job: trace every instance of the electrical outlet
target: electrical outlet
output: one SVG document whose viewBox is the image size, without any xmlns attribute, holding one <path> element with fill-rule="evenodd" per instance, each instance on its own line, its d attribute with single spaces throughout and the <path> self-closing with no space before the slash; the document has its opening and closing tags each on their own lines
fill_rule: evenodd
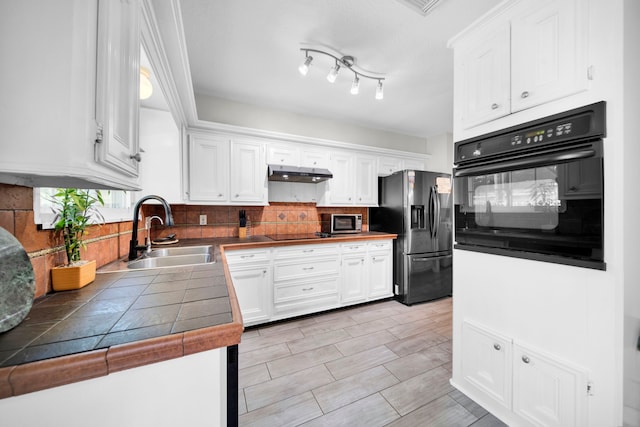
<svg viewBox="0 0 640 427">
<path fill-rule="evenodd" d="M 199 224 L 202 225 L 206 225 L 207 223 L 207 215 L 200 215 L 199 218 Z"/>
</svg>

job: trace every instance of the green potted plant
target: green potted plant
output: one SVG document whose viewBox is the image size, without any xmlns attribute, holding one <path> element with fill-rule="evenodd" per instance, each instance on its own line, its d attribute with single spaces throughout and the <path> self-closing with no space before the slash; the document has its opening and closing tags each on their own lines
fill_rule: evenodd
<svg viewBox="0 0 640 427">
<path fill-rule="evenodd" d="M 53 290 L 58 291 L 82 288 L 95 280 L 96 268 L 96 260 L 86 261 L 81 259 L 80 249 L 86 247 L 83 238 L 87 227 L 93 223 L 105 221 L 102 215 L 97 209 L 97 205 L 105 205 L 100 190 L 87 190 L 68 188 L 58 189 L 51 199 L 55 215 L 54 224 L 55 231 L 62 235 L 68 263 L 51 269 Z"/>
</svg>

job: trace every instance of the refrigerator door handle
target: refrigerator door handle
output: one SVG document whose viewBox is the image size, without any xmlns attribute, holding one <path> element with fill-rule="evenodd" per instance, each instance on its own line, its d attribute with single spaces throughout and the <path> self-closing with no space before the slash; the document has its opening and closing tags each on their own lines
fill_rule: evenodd
<svg viewBox="0 0 640 427">
<path fill-rule="evenodd" d="M 437 231 L 436 229 L 437 223 L 435 220 L 436 212 L 436 208 L 437 198 L 435 192 L 435 188 L 432 186 L 429 191 L 429 219 L 430 223 L 429 225 L 430 229 L 430 233 L 432 240 L 435 236 Z"/>
<path fill-rule="evenodd" d="M 415 262 L 421 262 L 430 261 L 434 259 L 435 258 L 430 258 L 424 257 L 426 258 L 412 258 L 412 261 Z"/>
<path fill-rule="evenodd" d="M 439 233 L 439 229 L 441 218 L 441 204 L 440 199 L 438 195 L 437 187 L 433 187 L 434 189 L 435 212 L 434 225 L 434 237 L 437 237 Z"/>
</svg>

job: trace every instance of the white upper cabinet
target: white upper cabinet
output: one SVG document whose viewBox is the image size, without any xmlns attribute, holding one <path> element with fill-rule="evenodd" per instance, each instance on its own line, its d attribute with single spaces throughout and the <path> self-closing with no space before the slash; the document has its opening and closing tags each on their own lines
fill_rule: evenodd
<svg viewBox="0 0 640 427">
<path fill-rule="evenodd" d="M 290 145 L 267 143 L 267 163 L 269 164 L 293 166 L 298 166 L 300 162 L 300 150 L 296 147 Z"/>
<path fill-rule="evenodd" d="M 304 167 L 317 168 L 322 168 L 326 169 L 329 168 L 329 155 L 328 151 L 316 149 L 306 148 L 301 149 L 301 159 L 300 166 Z"/>
<path fill-rule="evenodd" d="M 140 24 L 141 11 L 139 2 L 133 1 L 99 1 L 98 26 L 97 86 L 96 116 L 98 131 L 101 135 L 96 146 L 97 161 L 123 174 L 137 176 L 139 163 L 142 159 L 139 148 L 139 128 Z"/>
<path fill-rule="evenodd" d="M 250 140 L 234 139 L 227 135 L 220 135 L 202 131 L 190 131 L 188 137 L 188 185 L 187 196 L 189 201 L 221 204 L 267 205 L 267 195 L 266 166 L 264 152 L 264 143 Z"/>
<path fill-rule="evenodd" d="M 30 186 L 104 188 L 137 190 L 137 160 L 129 158 L 138 154 L 138 103 L 140 28 L 140 4 L 138 0 L 100 2 L 93 0 L 27 1 L 11 0 L 0 2 L 0 36 L 5 42 L 0 44 L 0 56 L 3 64 L 14 64 L 4 68 L 0 86 L 1 105 L 0 124 L 5 142 L 0 148 L 0 182 Z M 109 140 L 108 160 L 97 147 Z M 102 137 L 98 132 L 98 120 L 102 125 Z M 109 80 L 105 87 L 103 79 L 108 75 Z"/>
<path fill-rule="evenodd" d="M 264 156 L 264 143 L 261 142 L 240 140 L 232 140 L 231 145 L 231 167 L 230 180 L 231 202 L 263 205 L 267 205 L 267 173 Z"/>
<path fill-rule="evenodd" d="M 586 41 L 587 40 L 584 8 L 587 2 L 576 0 L 547 0 L 543 2 L 522 1 L 519 5 L 511 22 L 512 50 L 512 112 L 528 108 L 584 90 L 587 86 Z"/>
<path fill-rule="evenodd" d="M 377 206 L 377 161 L 376 157 L 344 151 L 335 151 L 330 154 L 330 163 L 329 168 L 333 175 L 333 178 L 318 185 L 318 206 Z"/>
<path fill-rule="evenodd" d="M 578 0 L 546 0 L 542 2 L 531 0 L 521 0 L 504 3 L 483 21 L 479 22 L 450 42 L 454 49 L 454 121 L 464 130 L 503 116 L 576 93 L 588 87 L 586 50 L 587 44 L 586 29 L 586 3 Z"/>
<path fill-rule="evenodd" d="M 461 120 L 464 127 L 468 127 L 495 119 L 510 113 L 510 29 L 508 23 L 503 23 L 471 40 L 469 44 L 455 50 L 456 74 L 456 86 L 455 93 L 460 96 L 460 100 L 455 104 L 459 106 Z"/>
</svg>

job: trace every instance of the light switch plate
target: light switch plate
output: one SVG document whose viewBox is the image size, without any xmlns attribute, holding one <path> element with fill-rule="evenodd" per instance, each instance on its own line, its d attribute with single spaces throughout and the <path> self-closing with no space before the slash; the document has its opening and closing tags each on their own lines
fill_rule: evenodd
<svg viewBox="0 0 640 427">
<path fill-rule="evenodd" d="M 199 218 L 199 224 L 202 225 L 206 225 L 207 223 L 207 215 L 200 215 Z"/>
</svg>

